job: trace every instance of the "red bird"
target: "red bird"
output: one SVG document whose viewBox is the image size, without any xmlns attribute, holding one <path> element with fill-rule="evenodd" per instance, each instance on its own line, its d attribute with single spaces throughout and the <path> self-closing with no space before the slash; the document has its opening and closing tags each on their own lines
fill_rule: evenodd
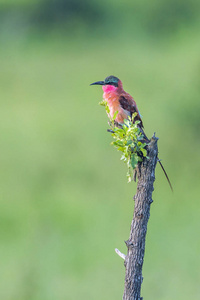
<svg viewBox="0 0 200 300">
<path fill-rule="evenodd" d="M 136 118 L 135 116 L 134 121 L 139 120 L 140 122 L 138 125 L 142 132 L 147 143 L 149 140 L 146 136 L 143 130 L 143 124 L 140 113 L 137 107 L 136 103 L 131 95 L 124 91 L 122 83 L 120 79 L 114 76 L 107 76 L 104 81 L 98 81 L 91 84 L 92 85 L 102 85 L 102 88 L 104 92 L 103 95 L 104 100 L 107 102 L 110 111 L 110 115 L 112 119 L 116 111 L 118 111 L 115 120 L 117 123 L 122 124 L 124 123 L 124 119 L 128 119 L 128 117 L 132 117 L 132 113 L 137 113 Z M 170 181 L 166 172 L 162 164 L 158 158 L 158 160 L 162 168 L 167 179 L 171 189 L 173 190 Z"/>
<path fill-rule="evenodd" d="M 141 116 L 137 107 L 136 103 L 131 95 L 124 91 L 123 88 L 121 80 L 114 76 L 108 76 L 104 81 L 100 81 L 92 83 L 91 85 L 102 85 L 103 90 L 104 92 L 103 97 L 104 99 L 108 104 L 110 111 L 110 115 L 112 119 L 116 111 L 118 111 L 118 113 L 115 119 L 116 123 L 122 124 L 124 123 L 124 119 L 128 119 L 128 115 L 129 116 L 131 117 L 133 113 L 137 112 L 137 116 L 135 117 L 135 121 L 138 120 L 140 121 L 139 125 L 142 129 L 143 125 L 142 120 L 141 121 Z"/>
</svg>

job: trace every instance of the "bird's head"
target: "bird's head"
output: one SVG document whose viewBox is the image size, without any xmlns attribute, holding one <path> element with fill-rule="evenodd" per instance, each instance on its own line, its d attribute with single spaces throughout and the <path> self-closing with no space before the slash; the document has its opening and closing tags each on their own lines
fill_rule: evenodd
<svg viewBox="0 0 200 300">
<path fill-rule="evenodd" d="M 111 75 L 111 76 L 106 77 L 104 81 L 98 81 L 91 84 L 92 85 L 102 85 L 103 91 L 105 92 L 109 92 L 116 91 L 117 89 L 122 87 L 122 84 L 119 78 L 116 77 Z"/>
</svg>

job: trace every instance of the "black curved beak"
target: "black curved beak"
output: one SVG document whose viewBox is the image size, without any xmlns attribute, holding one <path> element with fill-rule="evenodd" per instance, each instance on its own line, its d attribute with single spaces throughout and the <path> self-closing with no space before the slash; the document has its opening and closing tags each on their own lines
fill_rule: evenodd
<svg viewBox="0 0 200 300">
<path fill-rule="evenodd" d="M 95 82 L 89 85 L 104 85 L 106 83 L 103 81 L 98 81 L 96 82 Z"/>
</svg>

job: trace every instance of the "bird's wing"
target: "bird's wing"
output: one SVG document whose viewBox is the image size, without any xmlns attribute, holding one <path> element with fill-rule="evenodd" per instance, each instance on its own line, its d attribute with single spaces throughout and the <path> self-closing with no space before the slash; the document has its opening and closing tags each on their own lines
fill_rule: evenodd
<svg viewBox="0 0 200 300">
<path fill-rule="evenodd" d="M 130 95 L 131 99 L 124 97 L 126 96 L 121 95 L 119 98 L 119 102 L 121 107 L 125 110 L 129 111 L 131 115 L 132 118 L 132 114 L 136 112 L 137 114 L 135 118 L 134 117 L 134 121 L 138 120 L 140 121 L 139 126 L 140 127 L 142 128 L 143 127 L 143 123 L 138 109 L 136 104 L 132 97 Z"/>
</svg>

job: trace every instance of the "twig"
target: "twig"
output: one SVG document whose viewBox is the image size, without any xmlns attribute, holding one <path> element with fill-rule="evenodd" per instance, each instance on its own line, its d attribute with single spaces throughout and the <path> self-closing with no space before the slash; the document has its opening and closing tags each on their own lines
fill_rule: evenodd
<svg viewBox="0 0 200 300">
<path fill-rule="evenodd" d="M 126 255 L 122 253 L 116 248 L 115 247 L 115 251 L 124 261 L 126 257 Z"/>
</svg>

